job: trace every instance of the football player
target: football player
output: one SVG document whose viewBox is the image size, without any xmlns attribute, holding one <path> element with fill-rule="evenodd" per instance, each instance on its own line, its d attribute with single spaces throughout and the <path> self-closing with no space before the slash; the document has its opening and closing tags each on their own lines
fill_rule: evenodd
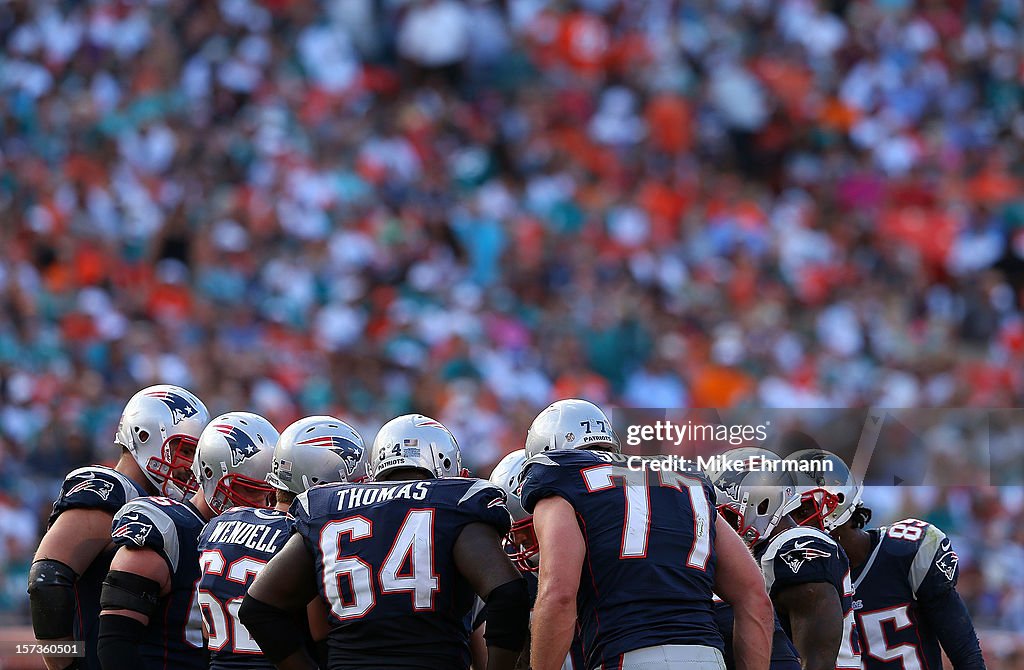
<svg viewBox="0 0 1024 670">
<path fill-rule="evenodd" d="M 722 455 L 722 467 L 707 472 L 718 493 L 718 510 L 751 548 L 761 567 L 765 583 L 783 627 L 799 654 L 804 670 L 860 669 L 859 643 L 856 637 L 852 608 L 852 590 L 848 560 L 841 547 L 826 534 L 813 528 L 799 526 L 790 516 L 800 505 L 801 500 L 795 475 L 780 466 L 782 459 L 772 452 L 759 448 L 746 447 L 731 450 Z"/>
<path fill-rule="evenodd" d="M 723 669 L 722 640 L 711 613 L 713 589 L 736 606 L 736 655 L 742 668 L 767 669 L 773 615 L 760 573 L 741 540 L 715 513 L 713 487 L 698 473 L 638 470 L 626 466 L 630 459 L 619 454 L 619 441 L 608 418 L 598 407 L 586 401 L 571 399 L 556 402 L 543 411 L 530 426 L 526 443 L 527 462 L 521 494 L 524 510 L 531 513 L 540 552 L 539 588 L 533 615 L 531 660 L 534 670 L 558 670 L 567 656 L 578 614 L 581 640 L 587 667 Z"/>
<path fill-rule="evenodd" d="M 360 481 L 366 477 L 365 449 L 361 436 L 345 422 L 330 416 L 312 416 L 295 421 L 281 433 L 273 453 L 272 470 L 266 480 L 275 490 L 275 505 L 273 509 L 241 506 L 228 510 L 206 525 L 199 542 L 201 575 L 197 600 L 206 620 L 212 669 L 243 668 L 273 668 L 247 630 L 237 619 L 238 611 L 249 583 L 284 545 L 291 532 L 291 518 L 287 512 L 295 496 L 318 484 L 346 481 Z M 233 492 L 227 490 L 227 496 L 232 502 L 244 505 L 245 501 Z M 314 607 L 318 620 L 326 620 L 325 610 Z"/>
<path fill-rule="evenodd" d="M 532 608 L 537 596 L 537 571 L 539 563 L 538 549 L 532 526 L 532 517 L 523 508 L 519 493 L 521 484 L 521 473 L 527 459 L 524 448 L 508 453 L 495 467 L 488 481 L 503 490 L 506 495 L 506 502 L 513 521 L 510 531 L 504 538 L 505 548 L 526 581 Z M 478 598 L 473 620 L 474 667 L 486 667 L 485 650 L 481 650 L 487 612 L 486 604 Z M 582 670 L 584 663 L 578 637 L 574 636 L 569 655 L 563 664 L 562 670 Z M 516 669 L 526 670 L 529 665 L 529 643 L 528 641 Z"/>
<path fill-rule="evenodd" d="M 49 519 L 47 531 L 40 543 L 31 568 L 28 589 L 34 633 L 38 640 L 82 640 L 87 655 L 82 659 L 44 658 L 47 668 L 78 668 L 98 670 L 97 631 L 102 580 L 106 577 L 115 548 L 110 536 L 113 515 L 126 503 L 140 496 L 161 494 L 180 500 L 195 487 L 189 470 L 198 437 L 210 418 L 205 405 L 190 392 L 177 386 L 159 385 L 143 389 L 134 395 L 124 408 L 114 442 L 121 447 L 120 457 L 115 467 L 91 466 L 75 469 L 65 478 Z"/>
<path fill-rule="evenodd" d="M 788 458 L 831 463 L 831 470 L 808 471 L 808 481 L 802 489 L 802 507 L 794 516 L 803 522 L 829 532 L 841 545 L 850 559 L 855 599 L 853 603 L 865 670 L 925 670 L 943 668 L 940 646 L 946 653 L 954 670 L 983 670 L 986 666 L 968 610 L 956 590 L 958 575 L 958 557 L 945 534 L 932 524 L 915 519 L 906 519 L 888 526 L 865 530 L 872 513 L 862 502 L 863 486 L 838 456 L 827 451 L 811 449 L 795 453 Z"/>
<path fill-rule="evenodd" d="M 233 504 L 267 507 L 271 488 L 264 480 L 270 471 L 273 449 L 279 434 L 265 418 L 248 412 L 231 412 L 215 418 L 201 433 L 191 469 L 201 488 L 191 499 L 181 502 L 165 497 L 138 498 L 125 505 L 115 516 L 111 535 L 118 548 L 102 586 L 98 652 L 103 670 L 194 670 L 208 668 L 208 654 L 203 637 L 201 608 L 195 598 L 200 572 L 198 541 L 204 525 Z M 274 539 L 261 534 L 260 541 Z"/>
<path fill-rule="evenodd" d="M 502 491 L 486 482 L 463 477 L 460 452 L 454 437 L 443 425 L 422 415 L 405 415 L 387 422 L 376 437 L 369 456 L 373 483 L 328 485 L 313 488 L 298 496 L 291 509 L 297 531 L 251 586 L 240 611 L 242 619 L 268 657 L 280 668 L 314 668 L 289 617 L 319 593 L 330 607 L 329 662 L 330 670 L 360 670 L 372 667 L 466 669 L 470 664 L 468 620 L 475 592 L 487 601 L 488 668 L 511 669 L 527 635 L 529 606 L 526 586 L 499 542 L 511 524 Z"/>
</svg>

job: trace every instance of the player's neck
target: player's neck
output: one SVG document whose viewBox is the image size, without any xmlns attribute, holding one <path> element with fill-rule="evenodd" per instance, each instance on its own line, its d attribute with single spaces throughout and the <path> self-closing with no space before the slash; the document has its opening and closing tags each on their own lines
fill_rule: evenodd
<svg viewBox="0 0 1024 670">
<path fill-rule="evenodd" d="M 277 511 L 288 512 L 290 508 L 290 503 L 277 503 L 273 509 Z"/>
<path fill-rule="evenodd" d="M 207 504 L 203 491 L 199 489 L 193 496 L 190 501 L 193 505 L 200 513 L 207 522 L 219 515 Z"/>
<path fill-rule="evenodd" d="M 769 540 L 789 529 L 797 527 L 798 524 L 788 515 L 785 515 L 779 522 L 768 537 Z"/>
<path fill-rule="evenodd" d="M 143 488 L 149 495 L 159 495 L 159 491 L 153 485 L 145 475 L 133 456 L 128 451 L 122 450 L 119 460 L 113 469 L 123 475 L 127 477 Z"/>
<path fill-rule="evenodd" d="M 871 539 L 869 534 L 862 529 L 843 526 L 834 532 L 833 536 L 839 542 L 847 556 L 851 567 L 857 567 L 863 564 L 867 559 L 871 551 Z"/>
</svg>

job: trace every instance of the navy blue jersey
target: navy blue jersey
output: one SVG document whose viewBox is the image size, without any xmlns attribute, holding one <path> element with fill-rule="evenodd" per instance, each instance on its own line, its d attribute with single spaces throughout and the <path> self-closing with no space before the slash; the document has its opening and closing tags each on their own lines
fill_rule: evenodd
<svg viewBox="0 0 1024 670">
<path fill-rule="evenodd" d="M 208 523 L 201 533 L 199 544 L 199 562 L 202 575 L 199 582 L 198 603 L 205 620 L 209 637 L 208 646 L 211 653 L 210 669 L 233 668 L 273 669 L 273 665 L 263 658 L 261 650 L 237 618 L 237 612 L 250 584 L 269 561 L 283 546 L 290 535 L 291 517 L 283 511 L 236 506 Z"/>
<path fill-rule="evenodd" d="M 777 614 L 775 615 L 772 652 L 770 659 L 770 670 L 800 670 L 801 666 L 799 656 L 789 637 L 783 629 Z M 733 650 L 733 636 L 734 616 L 732 606 L 716 597 L 714 601 L 714 612 L 715 620 L 724 641 L 724 658 L 727 670 L 735 670 L 735 660 Z"/>
<path fill-rule="evenodd" d="M 161 601 L 156 613 L 152 616 L 139 646 L 139 652 L 145 667 L 131 670 L 205 670 L 208 666 L 208 655 L 203 638 L 201 614 L 194 598 L 200 576 L 198 540 L 206 521 L 190 502 L 179 502 L 163 497 L 140 497 L 128 503 L 115 515 L 111 536 L 116 545 L 131 548 L 148 548 L 158 553 L 167 563 L 171 577 L 171 591 Z"/>
<path fill-rule="evenodd" d="M 525 509 L 531 513 L 539 500 L 551 496 L 561 497 L 574 507 L 587 549 L 576 604 L 587 668 L 608 665 L 615 667 L 623 653 L 656 645 L 706 645 L 722 650 L 724 646 L 712 613 L 712 587 L 714 582 L 715 494 L 707 479 L 696 473 L 638 471 L 627 467 L 626 456 L 597 451 L 559 450 L 541 453 L 527 462 L 521 495 Z"/>
<path fill-rule="evenodd" d="M 754 556 L 759 560 L 769 594 L 774 599 L 779 591 L 787 587 L 810 583 L 826 583 L 832 585 L 839 595 L 844 618 L 843 638 L 838 654 L 836 669 L 860 669 L 860 646 L 852 611 L 853 593 L 848 559 L 842 548 L 830 537 L 818 529 L 806 527 L 796 527 L 784 531 L 755 547 Z M 780 618 L 785 631 L 792 637 L 788 619 L 783 613 Z"/>
<path fill-rule="evenodd" d="M 88 466 L 72 471 L 64 480 L 48 521 L 49 528 L 63 512 L 72 509 L 84 509 L 101 510 L 113 516 L 128 501 L 147 494 L 138 484 L 115 470 L 102 466 Z M 79 578 L 75 585 L 76 608 L 74 614 L 73 639 L 85 641 L 86 655 L 83 668 L 90 670 L 101 668 L 96 654 L 97 644 L 100 592 L 116 548 L 112 545 L 99 554 Z"/>
<path fill-rule="evenodd" d="M 949 600 L 960 601 L 955 589 L 958 577 L 958 557 L 944 533 L 933 525 L 914 519 L 907 519 L 886 527 L 868 530 L 874 548 L 866 562 L 853 570 L 855 597 L 854 606 L 862 645 L 865 670 L 942 670 L 940 639 L 948 653 L 959 647 L 971 648 L 976 658 L 960 663 L 956 653 L 949 653 L 955 667 L 982 667 L 976 635 L 969 618 L 961 615 Z M 937 634 L 936 625 L 949 632 L 941 638 Z"/>
<path fill-rule="evenodd" d="M 573 638 L 568 655 L 561 670 L 581 670 L 585 667 L 583 654 L 578 629 Z M 483 600 L 477 597 L 473 612 L 473 619 L 472 630 L 475 630 L 485 623 L 487 614 L 487 606 Z M 538 588 L 538 575 L 534 572 L 528 572 L 523 574 L 526 583 L 531 606 L 531 611 L 536 600 Z M 527 668 L 529 664 L 529 655 L 530 647 L 528 643 L 520 660 L 521 665 L 515 667 Z"/>
<path fill-rule="evenodd" d="M 474 591 L 456 568 L 453 556 L 454 544 L 465 526 L 479 521 L 493 526 L 501 536 L 508 532 L 511 522 L 502 491 L 483 480 L 460 478 L 404 482 L 383 482 L 359 484 L 333 484 L 314 487 L 297 497 L 291 509 L 295 530 L 300 533 L 315 560 L 319 590 L 329 608 L 329 666 L 331 670 L 374 668 L 468 668 L 470 663 L 469 638 Z"/>
</svg>

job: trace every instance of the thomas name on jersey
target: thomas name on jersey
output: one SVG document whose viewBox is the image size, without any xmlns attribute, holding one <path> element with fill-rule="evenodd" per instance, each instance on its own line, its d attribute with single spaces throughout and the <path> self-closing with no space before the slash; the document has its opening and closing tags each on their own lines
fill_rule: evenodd
<svg viewBox="0 0 1024 670">
<path fill-rule="evenodd" d="M 235 544 L 259 551 L 272 554 L 277 552 L 287 537 L 281 529 L 276 529 L 264 524 L 257 524 L 236 520 L 229 520 L 225 521 L 213 521 L 215 525 L 206 543 L 222 543 Z"/>
<path fill-rule="evenodd" d="M 389 486 L 361 485 L 343 488 L 337 491 L 338 499 L 337 509 L 340 511 L 349 508 L 364 506 L 396 499 L 424 500 L 428 492 L 428 488 L 425 482 Z"/>
</svg>

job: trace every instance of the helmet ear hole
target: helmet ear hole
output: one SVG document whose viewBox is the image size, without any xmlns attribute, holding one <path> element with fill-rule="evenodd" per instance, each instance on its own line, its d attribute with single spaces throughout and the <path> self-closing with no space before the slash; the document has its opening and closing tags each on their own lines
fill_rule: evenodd
<svg viewBox="0 0 1024 670">
<path fill-rule="evenodd" d="M 770 506 L 770 502 L 768 498 L 764 498 L 758 505 L 757 510 L 758 515 L 765 515 L 768 511 Z"/>
<path fill-rule="evenodd" d="M 150 435 L 150 433 L 144 429 L 137 427 L 135 429 L 138 439 L 142 442 L 148 442 Z"/>
<path fill-rule="evenodd" d="M 837 495 L 837 500 L 840 505 L 845 503 L 845 496 L 843 492 L 839 492 Z"/>
<path fill-rule="evenodd" d="M 447 457 L 445 457 L 443 461 L 443 467 L 446 469 L 450 469 L 452 465 L 451 460 Z"/>
</svg>

